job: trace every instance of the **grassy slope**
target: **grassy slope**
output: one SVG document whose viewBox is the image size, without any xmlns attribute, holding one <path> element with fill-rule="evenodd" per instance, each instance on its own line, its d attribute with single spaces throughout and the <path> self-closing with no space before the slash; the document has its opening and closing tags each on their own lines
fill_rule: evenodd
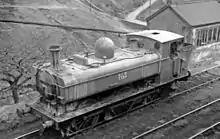
<svg viewBox="0 0 220 139">
<path fill-rule="evenodd" d="M 89 1 L 95 5 L 99 8 L 110 14 L 118 17 L 123 18 L 130 12 L 131 12 L 135 9 L 142 5 L 143 3 L 147 1 L 148 0 L 80 0 L 84 2 L 87 1 Z"/>
<path fill-rule="evenodd" d="M 43 0 L 39 1 L 35 0 L 16 0 L 12 3 L 6 2 L 0 2 L 1 5 L 7 5 L 11 4 L 16 5 L 21 5 L 26 6 L 31 4 L 32 8 L 25 7 L 9 8 L 0 8 L 0 19 L 7 19 L 27 21 L 34 21 L 55 24 L 72 25 L 70 26 L 84 27 L 97 28 L 113 30 L 128 30 L 118 20 L 106 14 L 101 13 L 94 10 L 90 11 L 89 7 L 83 3 L 78 0 Z M 65 48 L 72 49 L 72 52 L 76 52 L 81 51 L 85 48 L 89 47 L 89 48 L 93 47 L 96 39 L 101 36 L 107 36 L 113 39 L 117 45 L 121 45 L 120 41 L 116 35 L 109 34 L 105 34 L 100 32 L 76 31 L 65 30 L 56 28 L 43 27 L 37 26 L 26 25 L 8 24 L 0 23 L 0 41 L 6 45 L 12 44 L 15 45 L 22 45 L 26 44 L 28 45 L 47 46 L 55 43 L 62 44 Z M 46 6 L 50 6 L 54 9 L 50 9 L 40 8 L 35 8 L 43 5 Z M 64 7 L 64 4 L 68 6 L 69 7 Z"/>
</svg>

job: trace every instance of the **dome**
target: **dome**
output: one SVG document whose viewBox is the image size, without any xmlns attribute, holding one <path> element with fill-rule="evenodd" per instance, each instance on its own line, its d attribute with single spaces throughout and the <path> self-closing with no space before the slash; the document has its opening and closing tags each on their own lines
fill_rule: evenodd
<svg viewBox="0 0 220 139">
<path fill-rule="evenodd" d="M 105 58 L 109 59 L 114 57 L 114 46 L 115 46 L 113 41 L 109 38 L 105 37 L 102 37 L 98 39 L 95 44 L 95 56 L 98 58 L 102 58 L 107 57 Z"/>
</svg>

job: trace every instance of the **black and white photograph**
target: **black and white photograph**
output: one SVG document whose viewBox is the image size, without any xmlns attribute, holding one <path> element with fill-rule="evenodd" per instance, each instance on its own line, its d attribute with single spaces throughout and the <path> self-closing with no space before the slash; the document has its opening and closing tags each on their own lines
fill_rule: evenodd
<svg viewBox="0 0 220 139">
<path fill-rule="evenodd" d="M 220 139 L 220 0 L 0 0 L 0 139 Z"/>
</svg>

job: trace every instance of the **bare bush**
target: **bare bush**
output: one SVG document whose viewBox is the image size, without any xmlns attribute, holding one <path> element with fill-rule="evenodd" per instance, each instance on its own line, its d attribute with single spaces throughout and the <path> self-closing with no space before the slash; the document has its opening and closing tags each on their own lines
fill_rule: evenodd
<svg viewBox="0 0 220 139">
<path fill-rule="evenodd" d="M 45 52 L 40 48 L 25 46 L 20 47 L 18 46 L 11 45 L 9 46 L 3 46 L 0 51 L 0 75 L 0 80 L 5 82 L 9 85 L 7 87 L 3 87 L 0 91 L 6 91 L 11 92 L 14 100 L 14 104 L 19 102 L 19 96 L 18 92 L 24 88 L 31 87 L 33 87 L 32 84 L 28 83 L 31 79 L 33 75 L 31 74 L 31 70 L 32 64 L 36 62 L 37 61 L 42 61 L 44 58 Z"/>
</svg>

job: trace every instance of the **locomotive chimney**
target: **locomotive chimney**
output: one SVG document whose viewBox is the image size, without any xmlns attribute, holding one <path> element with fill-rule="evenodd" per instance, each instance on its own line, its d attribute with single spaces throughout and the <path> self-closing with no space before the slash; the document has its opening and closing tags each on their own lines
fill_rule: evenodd
<svg viewBox="0 0 220 139">
<path fill-rule="evenodd" d="M 52 57 L 52 65 L 54 69 L 58 69 L 59 64 L 59 60 L 60 52 L 62 48 L 61 46 L 57 45 L 51 45 L 49 48 L 50 53 L 51 51 Z"/>
</svg>

